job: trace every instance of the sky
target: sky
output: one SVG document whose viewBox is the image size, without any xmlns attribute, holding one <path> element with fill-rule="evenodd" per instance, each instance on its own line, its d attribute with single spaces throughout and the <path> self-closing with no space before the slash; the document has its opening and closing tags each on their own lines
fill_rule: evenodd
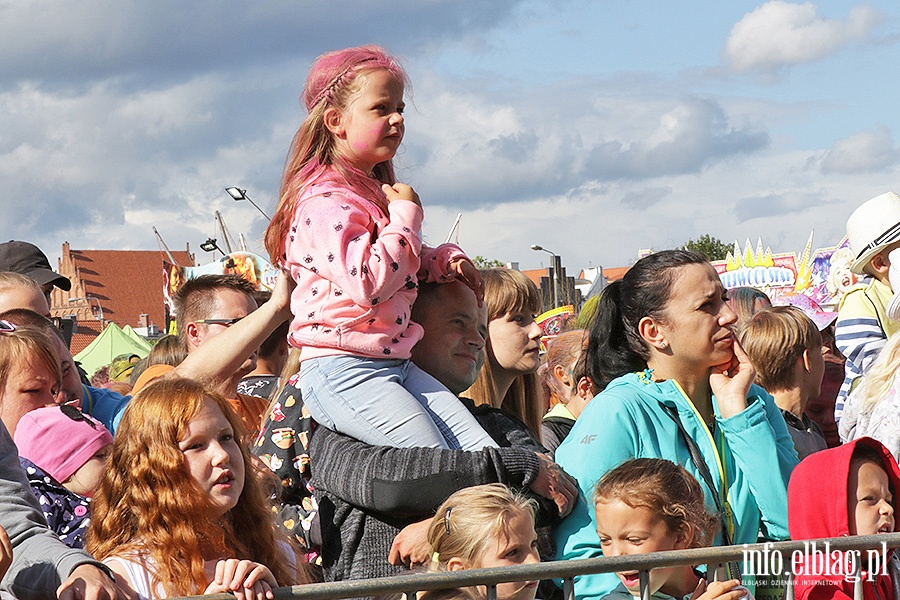
<svg viewBox="0 0 900 600">
<path fill-rule="evenodd" d="M 1 238 L 28 240 L 42 247 L 54 265 L 66 240 L 73 249 L 158 249 L 154 226 L 171 250 L 192 249 L 201 265 L 217 258 L 198 247 L 210 236 L 219 238 L 214 215 L 218 210 L 232 238 L 242 234 L 251 250 L 264 255 L 262 237 L 268 221 L 249 203 L 232 201 L 223 188 L 239 186 L 270 216 L 275 208 L 284 161 L 293 136 L 305 116 L 298 99 L 311 62 L 322 52 L 374 42 L 400 58 L 413 84 L 407 89 L 406 136 L 395 160 L 398 179 L 415 187 L 425 208 L 424 237 L 431 246 L 444 242 L 459 214 L 459 230 L 452 237 L 472 256 L 517 263 L 523 269 L 549 266 L 550 255 L 530 249 L 535 243 L 559 255 L 570 276 L 587 267 L 629 266 L 643 249 L 673 248 L 707 233 L 729 243 L 761 240 L 775 252 L 801 252 L 813 230 L 815 247 L 832 246 L 843 238 L 847 216 L 862 202 L 886 191 L 900 191 L 899 109 L 900 5 L 889 0 L 792 2 L 603 0 L 493 0 L 485 3 L 448 0 L 343 1 L 281 0 L 246 2 L 231 0 L 0 0 L 0 122 Z"/>
</svg>

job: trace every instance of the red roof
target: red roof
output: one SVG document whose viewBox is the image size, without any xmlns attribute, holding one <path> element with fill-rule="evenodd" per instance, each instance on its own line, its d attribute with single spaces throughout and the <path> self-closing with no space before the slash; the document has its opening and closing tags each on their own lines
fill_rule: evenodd
<svg viewBox="0 0 900 600">
<path fill-rule="evenodd" d="M 72 288 L 67 292 L 54 287 L 51 312 L 55 316 L 77 315 L 79 332 L 73 338 L 71 349 L 75 355 L 99 333 L 101 311 L 104 322 L 114 322 L 121 327 L 128 325 L 137 328 L 155 324 L 161 330 L 165 330 L 165 308 L 163 298 L 163 260 L 168 260 L 166 254 L 159 250 L 72 250 L 65 241 L 57 271 L 71 280 Z M 194 266 L 194 257 L 188 251 L 172 252 L 176 261 L 183 266 Z M 142 322 L 141 315 L 148 315 Z"/>
<path fill-rule="evenodd" d="M 78 332 L 73 334 L 70 344 L 70 351 L 73 356 L 78 354 L 88 346 L 100 333 L 100 326 L 99 321 L 80 321 L 78 323 Z"/>
<path fill-rule="evenodd" d="M 540 269 L 536 269 L 522 270 L 521 272 L 529 278 L 536 286 L 540 287 L 540 281 L 542 277 L 549 277 L 549 269 L 545 268 Z"/>
<path fill-rule="evenodd" d="M 603 275 L 607 280 L 609 282 L 617 281 L 621 279 L 630 268 L 630 267 L 604 268 L 603 271 Z"/>
</svg>

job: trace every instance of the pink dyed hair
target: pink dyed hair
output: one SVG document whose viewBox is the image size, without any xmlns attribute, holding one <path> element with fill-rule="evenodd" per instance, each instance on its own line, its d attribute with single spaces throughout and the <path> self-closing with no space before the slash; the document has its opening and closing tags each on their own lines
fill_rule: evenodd
<svg viewBox="0 0 900 600">
<path fill-rule="evenodd" d="M 282 264 L 284 260 L 285 243 L 300 193 L 307 185 L 322 177 L 335 177 L 357 192 L 380 205 L 386 212 L 387 201 L 381 189 L 381 183 L 395 184 L 395 179 L 392 161 L 386 161 L 374 166 L 372 177 L 349 164 L 336 150 L 332 134 L 326 127 L 324 119 L 325 111 L 331 107 L 344 111 L 360 88 L 359 76 L 375 71 L 387 70 L 407 89 L 409 79 L 398 61 L 379 46 L 368 45 L 326 53 L 318 57 L 311 67 L 301 98 L 309 114 L 294 136 L 284 169 L 279 203 L 275 215 L 266 232 L 265 244 L 273 264 Z"/>
</svg>

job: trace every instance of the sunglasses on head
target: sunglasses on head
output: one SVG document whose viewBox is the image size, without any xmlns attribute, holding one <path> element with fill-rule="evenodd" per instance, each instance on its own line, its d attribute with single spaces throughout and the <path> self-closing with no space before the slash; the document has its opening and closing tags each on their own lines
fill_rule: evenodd
<svg viewBox="0 0 900 600">
<path fill-rule="evenodd" d="M 9 321 L 4 320 L 0 320 L 0 333 L 8 333 L 13 332 L 17 330 L 17 326 Z"/>
<path fill-rule="evenodd" d="M 82 411 L 71 405 L 67 405 L 60 405 L 60 409 L 65 416 L 76 422 L 84 422 L 89 425 L 92 429 L 96 429 L 96 424 L 90 419 L 86 417 Z"/>
<path fill-rule="evenodd" d="M 226 319 L 222 318 L 200 319 L 194 321 L 195 323 L 210 324 L 219 324 L 228 327 L 240 321 L 244 317 L 237 317 L 239 318 Z"/>
</svg>

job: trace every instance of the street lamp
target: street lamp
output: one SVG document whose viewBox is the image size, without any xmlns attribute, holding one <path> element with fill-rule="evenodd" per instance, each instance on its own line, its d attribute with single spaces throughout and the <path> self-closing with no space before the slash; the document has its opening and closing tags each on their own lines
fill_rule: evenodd
<svg viewBox="0 0 900 600">
<path fill-rule="evenodd" d="M 103 310 L 99 298 L 91 294 L 87 294 L 86 296 L 82 297 L 73 297 L 68 299 L 68 303 L 72 303 L 80 301 L 86 301 L 90 306 L 90 300 L 95 300 L 97 304 L 99 320 L 102 328 L 105 320 Z"/>
<path fill-rule="evenodd" d="M 552 274 L 553 298 L 554 308 L 559 307 L 559 294 L 560 280 L 561 262 L 559 256 L 553 252 L 537 244 L 531 245 L 531 249 L 535 251 L 543 251 L 551 255 L 553 261 Z"/>
<path fill-rule="evenodd" d="M 247 200 L 268 220 L 272 220 L 266 214 L 250 197 L 246 195 L 246 191 L 247 190 L 235 187 L 229 187 L 224 190 L 236 201 Z"/>
<path fill-rule="evenodd" d="M 209 238 L 204 242 L 200 244 L 201 250 L 208 252 L 212 252 L 217 249 L 224 257 L 226 254 L 217 244 L 217 240 L 214 238 Z"/>
</svg>

